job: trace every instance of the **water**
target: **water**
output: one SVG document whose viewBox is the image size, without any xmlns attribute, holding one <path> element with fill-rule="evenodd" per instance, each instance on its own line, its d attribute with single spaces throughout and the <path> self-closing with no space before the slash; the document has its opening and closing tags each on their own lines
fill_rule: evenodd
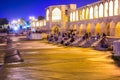
<svg viewBox="0 0 120 80">
<path fill-rule="evenodd" d="M 111 55 L 109 51 L 107 51 L 103 52 L 94 50 L 90 48 L 77 48 L 69 47 L 71 48 L 60 46 L 62 47 L 58 47 L 58 46 L 45 43 L 37 42 L 32 42 L 35 44 L 31 45 L 34 47 L 34 49 L 32 48 L 24 49 L 24 48 L 20 50 L 25 61 L 23 63 L 13 64 L 7 64 L 2 66 L 0 70 L 0 80 L 120 80 L 120 68 L 118 62 L 114 61 L 111 57 Z M 23 44 L 19 44 L 21 45 L 27 46 L 30 46 L 24 43 Z M 38 48 L 39 44 L 40 46 L 38 50 Z M 47 48 L 44 47 L 47 45 Z M 38 45 L 35 43 L 39 43 Z M 36 46 L 37 48 L 36 50 L 35 48 Z M 35 45 L 35 46 L 32 45 L 36 44 Z"/>
</svg>

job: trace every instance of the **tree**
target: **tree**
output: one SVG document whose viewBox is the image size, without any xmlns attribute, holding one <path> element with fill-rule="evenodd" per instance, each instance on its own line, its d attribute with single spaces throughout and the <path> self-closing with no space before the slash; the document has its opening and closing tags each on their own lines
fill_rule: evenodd
<svg viewBox="0 0 120 80">
<path fill-rule="evenodd" d="M 9 22 L 7 18 L 0 18 L 0 25 L 8 24 Z"/>
<path fill-rule="evenodd" d="M 38 16 L 38 20 L 43 20 L 46 19 L 42 16 Z"/>
</svg>

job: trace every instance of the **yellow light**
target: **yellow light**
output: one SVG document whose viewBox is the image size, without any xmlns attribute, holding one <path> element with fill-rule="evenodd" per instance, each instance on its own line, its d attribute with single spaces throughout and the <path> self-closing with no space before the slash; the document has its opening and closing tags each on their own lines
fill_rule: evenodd
<svg viewBox="0 0 120 80">
<path fill-rule="evenodd" d="M 39 22 L 37 20 L 36 25 L 38 28 L 39 26 Z"/>
<path fill-rule="evenodd" d="M 108 3 L 106 1 L 105 5 L 104 16 L 107 17 L 108 15 Z"/>
<path fill-rule="evenodd" d="M 98 18 L 98 7 L 97 4 L 94 8 L 94 18 Z"/>
<path fill-rule="evenodd" d="M 78 21 L 78 11 L 76 11 L 76 21 Z"/>
<path fill-rule="evenodd" d="M 93 7 L 91 7 L 90 10 L 90 19 L 93 19 Z"/>
<path fill-rule="evenodd" d="M 82 20 L 86 19 L 85 18 L 85 10 L 83 8 L 82 13 Z"/>
<path fill-rule="evenodd" d="M 100 18 L 103 17 L 103 4 L 101 3 L 99 7 L 99 16 Z"/>
<path fill-rule="evenodd" d="M 61 20 L 61 10 L 59 8 L 55 8 L 54 10 L 53 8 L 52 15 L 52 21 L 57 21 Z"/>
<path fill-rule="evenodd" d="M 109 6 L 109 16 L 113 16 L 113 1 L 110 1 Z"/>
<path fill-rule="evenodd" d="M 114 15 L 118 15 L 118 0 L 115 0 L 114 5 Z"/>
<path fill-rule="evenodd" d="M 72 22 L 73 17 L 72 16 L 72 11 L 70 14 L 70 21 Z"/>
<path fill-rule="evenodd" d="M 49 21 L 49 10 L 47 8 L 46 15 L 46 20 Z"/>
</svg>

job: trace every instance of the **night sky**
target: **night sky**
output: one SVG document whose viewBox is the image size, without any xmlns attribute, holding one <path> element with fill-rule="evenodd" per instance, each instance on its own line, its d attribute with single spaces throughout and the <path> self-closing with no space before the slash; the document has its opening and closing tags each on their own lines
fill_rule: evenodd
<svg viewBox="0 0 120 80">
<path fill-rule="evenodd" d="M 100 0 L 0 0 L 0 18 L 8 18 L 8 20 L 16 19 L 21 18 L 23 18 L 27 20 L 29 17 L 30 16 L 36 16 L 34 17 L 40 16 L 40 15 L 45 17 L 45 8 L 49 7 L 47 6 L 62 4 L 69 4 L 73 3 L 78 5 L 76 6 L 79 7 L 86 5 L 87 4 L 89 4 Z"/>
</svg>

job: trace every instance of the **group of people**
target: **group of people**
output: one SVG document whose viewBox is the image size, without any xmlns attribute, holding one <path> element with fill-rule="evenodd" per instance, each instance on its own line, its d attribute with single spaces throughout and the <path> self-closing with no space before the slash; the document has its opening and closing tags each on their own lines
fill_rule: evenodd
<svg viewBox="0 0 120 80">
<path fill-rule="evenodd" d="M 76 32 L 74 31 L 69 31 L 65 32 L 60 33 L 62 32 L 60 32 L 49 35 L 48 40 L 48 41 L 56 43 L 58 43 L 66 45 L 66 46 L 70 44 L 74 41 L 76 41 L 74 40 L 78 37 Z"/>
<path fill-rule="evenodd" d="M 72 31 L 60 32 L 54 33 L 49 35 L 48 37 L 48 41 L 54 43 L 58 44 L 62 44 L 66 46 L 70 45 L 79 38 L 81 38 L 83 42 L 85 40 L 91 40 L 89 39 L 94 38 L 96 41 L 100 39 L 101 38 L 102 38 L 100 42 L 100 46 L 103 48 L 108 48 L 109 44 L 108 43 L 108 39 L 107 41 L 106 35 L 104 32 L 101 37 L 99 33 L 95 34 L 97 35 L 93 37 L 91 34 L 92 33 L 86 33 L 82 36 L 79 36 L 79 33 L 75 31 L 71 30 Z"/>
</svg>

